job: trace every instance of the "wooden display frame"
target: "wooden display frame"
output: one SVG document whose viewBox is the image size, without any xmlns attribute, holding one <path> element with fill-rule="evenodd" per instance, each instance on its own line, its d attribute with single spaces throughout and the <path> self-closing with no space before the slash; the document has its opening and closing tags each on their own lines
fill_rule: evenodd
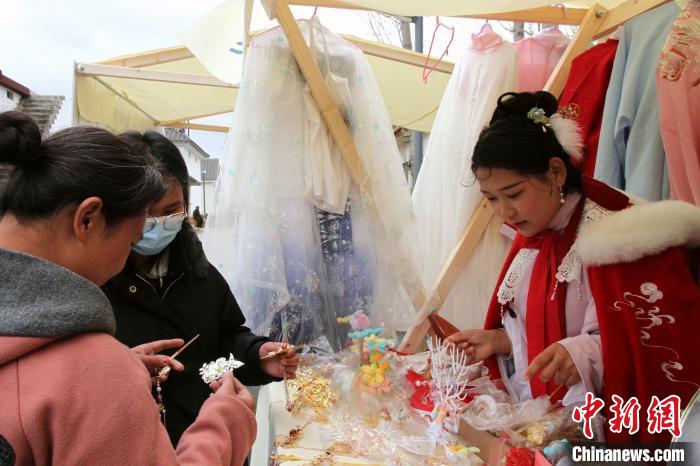
<svg viewBox="0 0 700 466">
<path fill-rule="evenodd" d="M 587 49 L 592 40 L 608 34 L 630 19 L 652 9 L 667 3 L 672 0 L 626 0 L 609 11 L 597 3 L 590 6 L 585 13 L 577 8 L 567 15 L 565 9 L 558 7 L 549 7 L 495 14 L 486 14 L 472 17 L 531 22 L 535 21 L 556 24 L 579 24 L 579 29 L 563 54 L 544 88 L 558 97 L 564 87 L 573 59 Z M 317 103 L 326 124 L 341 152 L 354 182 L 363 189 L 368 189 L 366 172 L 357 154 L 353 139 L 333 101 L 319 70 L 292 14 L 290 4 L 336 8 L 354 8 L 341 0 L 260 0 L 270 19 L 277 19 L 288 39 L 292 51 Z M 469 259 L 493 217 L 493 213 L 486 201 L 482 199 L 468 221 L 458 243 L 444 265 L 429 293 L 421 293 L 413 300 L 418 311 L 415 323 L 408 331 L 399 347 L 399 351 L 412 352 L 416 351 L 429 329 L 428 316 L 439 311 L 461 271 Z"/>
</svg>

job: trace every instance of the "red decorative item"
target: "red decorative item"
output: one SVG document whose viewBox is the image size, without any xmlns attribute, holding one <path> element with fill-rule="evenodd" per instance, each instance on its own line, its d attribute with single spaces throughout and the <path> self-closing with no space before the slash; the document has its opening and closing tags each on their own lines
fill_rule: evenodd
<svg viewBox="0 0 700 466">
<path fill-rule="evenodd" d="M 533 466 L 535 459 L 535 455 L 534 451 L 526 448 L 513 448 L 508 451 L 506 458 L 506 466 Z"/>
<path fill-rule="evenodd" d="M 415 408 L 423 411 L 432 412 L 434 408 L 434 404 L 430 394 L 429 380 L 428 380 L 421 374 L 409 369 L 406 374 L 405 378 L 414 388 L 414 392 L 409 400 L 410 405 Z M 460 400 L 466 404 L 472 401 L 478 394 L 465 392 L 460 396 Z M 467 386 L 467 389 L 475 388 L 472 386 Z"/>
</svg>

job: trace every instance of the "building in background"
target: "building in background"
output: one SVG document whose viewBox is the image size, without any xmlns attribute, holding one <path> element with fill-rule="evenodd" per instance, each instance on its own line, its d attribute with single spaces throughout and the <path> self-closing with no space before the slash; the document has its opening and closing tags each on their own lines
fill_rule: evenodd
<svg viewBox="0 0 700 466">
<path fill-rule="evenodd" d="M 184 129 L 172 128 L 165 128 L 165 136 L 177 146 L 185 160 L 190 177 L 190 210 L 189 215 L 198 205 L 202 214 L 206 218 L 206 213 L 211 210 L 214 192 L 214 186 L 219 174 L 219 158 L 213 158 L 188 136 Z"/>
<path fill-rule="evenodd" d="M 16 110 L 28 113 L 38 124 L 43 137 L 47 136 L 52 126 L 55 121 L 64 100 L 64 96 L 42 96 L 32 92 L 29 88 L 5 76 L 0 69 L 0 112 Z M 0 164 L 0 194 L 4 191 L 4 187 L 11 172 L 12 168 L 9 164 Z"/>
<path fill-rule="evenodd" d="M 60 110 L 64 100 L 64 96 L 43 96 L 35 93 L 25 86 L 4 75 L 0 69 L 0 112 L 15 110 L 21 111 L 30 115 L 38 124 L 43 136 L 47 136 Z"/>
</svg>

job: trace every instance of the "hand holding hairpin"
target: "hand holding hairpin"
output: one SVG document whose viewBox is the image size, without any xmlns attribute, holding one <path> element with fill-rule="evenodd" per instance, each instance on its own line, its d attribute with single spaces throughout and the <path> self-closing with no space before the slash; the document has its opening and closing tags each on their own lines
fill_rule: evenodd
<svg viewBox="0 0 700 466">
<path fill-rule="evenodd" d="M 295 346 L 290 344 L 283 344 L 283 345 L 274 350 L 268 352 L 264 355 L 260 357 L 261 361 L 273 358 L 277 356 L 287 352 L 287 351 L 291 351 L 295 349 Z"/>
<path fill-rule="evenodd" d="M 168 339 L 166 340 L 159 340 L 139 345 L 131 348 L 131 351 L 137 355 L 148 371 L 152 376 L 152 383 L 155 384 L 155 377 L 160 374 L 164 367 L 168 367 L 168 371 L 162 375 L 161 382 L 165 380 L 170 369 L 180 372 L 184 370 L 184 366 L 177 361 L 173 360 L 172 356 L 166 356 L 159 353 L 165 350 L 182 346 L 184 342 L 182 339 Z"/>
<path fill-rule="evenodd" d="M 294 379 L 296 372 L 299 362 L 299 356 L 297 355 L 295 346 L 284 342 L 270 342 L 263 343 L 258 352 L 260 359 L 260 366 L 265 373 L 273 377 L 284 379 Z"/>
</svg>

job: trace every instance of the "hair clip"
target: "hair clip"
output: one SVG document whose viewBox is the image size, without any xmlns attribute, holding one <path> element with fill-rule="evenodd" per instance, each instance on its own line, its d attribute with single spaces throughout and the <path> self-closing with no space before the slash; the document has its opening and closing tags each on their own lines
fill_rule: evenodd
<svg viewBox="0 0 700 466">
<path fill-rule="evenodd" d="M 549 119 L 546 115 L 544 109 L 538 107 L 534 107 L 529 110 L 527 114 L 527 118 L 531 119 L 534 123 L 543 125 L 543 130 L 546 131 L 545 126 L 549 123 Z"/>
<path fill-rule="evenodd" d="M 581 114 L 581 110 L 578 104 L 572 102 L 572 103 L 567 104 L 560 108 L 558 113 L 564 118 L 573 120 L 577 120 Z"/>
<path fill-rule="evenodd" d="M 244 363 L 236 360 L 231 353 L 228 361 L 225 357 L 218 358 L 215 362 L 205 363 L 199 370 L 200 375 L 205 383 L 209 384 L 223 377 L 224 372 L 232 371 L 239 368 L 244 365 Z"/>
<path fill-rule="evenodd" d="M 286 344 L 285 345 L 273 351 L 268 352 L 267 354 L 261 357 L 260 358 L 261 361 L 273 358 L 290 350 L 294 350 L 296 346 L 292 345 Z"/>
</svg>

